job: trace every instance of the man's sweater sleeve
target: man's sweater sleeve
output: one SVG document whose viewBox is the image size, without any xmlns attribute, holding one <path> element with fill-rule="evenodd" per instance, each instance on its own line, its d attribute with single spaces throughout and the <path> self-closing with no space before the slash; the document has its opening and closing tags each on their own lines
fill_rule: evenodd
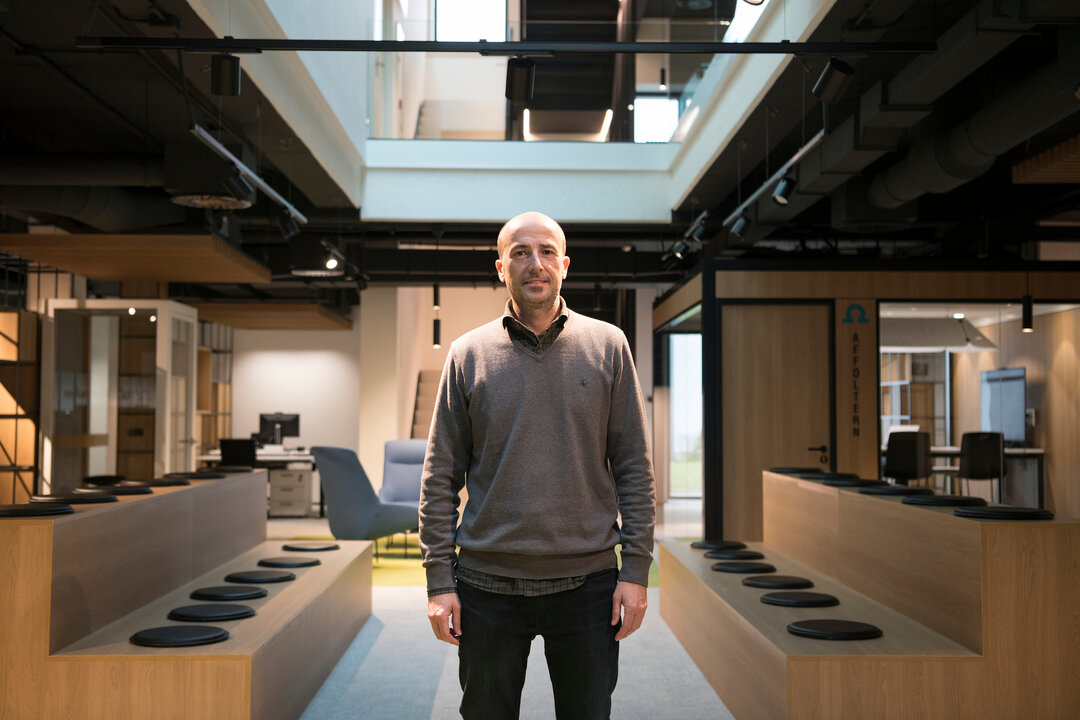
<svg viewBox="0 0 1080 720">
<path fill-rule="evenodd" d="M 620 579 L 647 586 L 649 569 L 652 559 L 655 512 L 654 479 L 648 436 L 646 414 L 641 391 L 628 343 L 623 336 L 616 358 L 616 375 L 612 387 L 610 413 L 608 420 L 608 457 L 617 492 L 622 523 L 620 529 L 622 549 Z"/>
<path fill-rule="evenodd" d="M 453 566 L 456 556 L 454 536 L 457 523 L 460 497 L 471 455 L 471 426 L 466 398 L 462 390 L 460 368 L 451 347 L 440 381 L 428 442 L 422 478 L 419 511 L 419 537 L 429 591 L 454 587 Z"/>
</svg>

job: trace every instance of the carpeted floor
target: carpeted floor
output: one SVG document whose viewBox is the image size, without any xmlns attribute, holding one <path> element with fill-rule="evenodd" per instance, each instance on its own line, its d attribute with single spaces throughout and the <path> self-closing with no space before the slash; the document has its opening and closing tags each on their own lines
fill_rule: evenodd
<svg viewBox="0 0 1080 720">
<path fill-rule="evenodd" d="M 426 595 L 422 587 L 382 586 L 373 588 L 373 614 L 302 716 L 302 720 L 452 720 L 458 717 L 457 655 L 452 647 L 434 639 L 426 615 Z M 620 681 L 613 697 L 612 717 L 621 720 L 726 720 L 732 717 L 660 617 L 658 590 L 649 589 L 650 610 L 642 627 L 621 646 Z M 542 639 L 535 640 L 522 701 L 521 720 L 554 720 L 550 688 L 543 656 Z"/>
</svg>

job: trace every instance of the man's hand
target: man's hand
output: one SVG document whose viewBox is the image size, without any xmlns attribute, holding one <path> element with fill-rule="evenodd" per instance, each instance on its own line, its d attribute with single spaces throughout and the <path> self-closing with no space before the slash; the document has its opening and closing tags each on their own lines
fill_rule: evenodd
<svg viewBox="0 0 1080 720">
<path fill-rule="evenodd" d="M 620 581 L 617 585 L 613 597 L 611 626 L 617 625 L 621 615 L 623 624 L 615 637 L 615 641 L 620 641 L 636 631 L 640 626 L 647 608 L 647 592 L 646 587 L 635 583 Z"/>
<path fill-rule="evenodd" d="M 431 596 L 428 600 L 428 616 L 434 632 L 438 639 L 453 645 L 458 645 L 461 634 L 460 617 L 461 608 L 457 593 L 452 592 Z"/>
</svg>

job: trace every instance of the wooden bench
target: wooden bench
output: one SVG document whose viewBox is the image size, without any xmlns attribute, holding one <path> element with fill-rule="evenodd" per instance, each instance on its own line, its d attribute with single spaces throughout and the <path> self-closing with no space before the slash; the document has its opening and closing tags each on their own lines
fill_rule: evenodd
<svg viewBox="0 0 1080 720">
<path fill-rule="evenodd" d="M 805 576 L 815 582 L 813 590 L 837 595 L 841 605 L 829 608 L 783 608 L 760 603 L 764 590 L 742 586 L 744 576 L 711 571 L 712 560 L 685 542 L 660 543 L 661 614 L 736 718 L 1070 718 L 1080 705 L 1076 668 L 1080 665 L 1080 612 L 1075 598 L 1080 591 L 1080 523 L 1064 520 L 1029 522 L 972 520 L 954 516 L 949 508 L 908 507 L 897 498 L 874 496 L 767 472 L 763 474 L 764 542 L 747 544 L 763 553 L 780 574 Z M 788 634 L 785 626 L 794 619 L 835 618 L 870 622 L 885 631 L 881 639 L 846 642 L 817 641 Z"/>
<path fill-rule="evenodd" d="M 229 630 L 230 639 L 211 645 L 172 649 L 137 647 L 127 641 L 136 630 L 178 623 L 166 619 L 171 608 L 198 603 L 188 597 L 195 588 L 225 584 L 225 575 L 236 570 L 255 570 L 259 558 L 287 555 L 280 542 L 266 542 L 266 479 L 263 471 L 198 482 L 186 487 L 156 488 L 154 495 L 122 496 L 117 503 L 77 506 L 75 515 L 1 520 L 0 602 L 0 718 L 196 718 L 273 720 L 298 717 L 371 613 L 371 543 L 340 541 L 341 550 L 304 555 L 318 558 L 322 565 L 294 570 L 297 580 L 266 586 L 268 597 L 242 602 L 257 610 L 253 618 L 212 624 Z"/>
</svg>

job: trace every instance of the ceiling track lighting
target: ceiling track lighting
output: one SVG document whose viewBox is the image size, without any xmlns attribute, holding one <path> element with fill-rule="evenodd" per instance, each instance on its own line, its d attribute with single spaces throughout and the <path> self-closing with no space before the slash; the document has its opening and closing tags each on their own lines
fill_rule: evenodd
<svg viewBox="0 0 1080 720">
<path fill-rule="evenodd" d="M 850 64 L 831 56 L 811 91 L 812 95 L 827 105 L 832 105 L 839 101 L 852 80 L 854 70 Z"/>
<path fill-rule="evenodd" d="M 532 100 L 534 92 L 535 76 L 535 63 L 530 59 L 523 57 L 511 57 L 507 63 L 507 69 L 505 91 L 505 98 L 511 102 L 526 103 Z"/>
<path fill-rule="evenodd" d="M 740 241 L 744 241 L 746 232 L 751 227 L 751 219 L 745 214 L 739 216 L 734 222 L 730 229 L 730 235 Z"/>
<path fill-rule="evenodd" d="M 661 91 L 667 91 L 668 87 L 666 80 L 666 68 L 661 67 L 659 71 L 659 78 L 658 89 Z"/>
<path fill-rule="evenodd" d="M 241 92 L 241 71 L 239 57 L 227 54 L 212 55 L 211 64 L 211 93 L 220 96 L 239 96 Z"/>
<path fill-rule="evenodd" d="M 255 193 L 255 187 L 234 167 L 233 172 L 223 182 L 226 189 L 232 197 L 242 205 L 241 209 L 252 207 Z"/>
<path fill-rule="evenodd" d="M 777 204 L 781 206 L 787 206 L 790 201 L 790 196 L 796 185 L 795 179 L 789 175 L 785 175 L 777 184 L 772 194 L 772 200 Z"/>
<path fill-rule="evenodd" d="M 206 130 L 198 124 L 193 124 L 190 131 L 195 137 L 213 152 L 223 159 L 231 163 L 237 172 L 279 206 L 293 221 L 290 225 L 307 224 L 308 220 L 305 216 L 215 138 Z M 300 232 L 297 226 L 295 232 Z M 283 235 L 286 229 L 282 229 Z"/>
<path fill-rule="evenodd" d="M 1031 295 L 1027 294 L 1022 297 L 1022 333 L 1033 333 L 1033 299 Z"/>
<path fill-rule="evenodd" d="M 275 218 L 275 222 L 284 239 L 290 240 L 300 234 L 300 229 L 295 219 L 287 213 L 279 213 Z"/>
</svg>

